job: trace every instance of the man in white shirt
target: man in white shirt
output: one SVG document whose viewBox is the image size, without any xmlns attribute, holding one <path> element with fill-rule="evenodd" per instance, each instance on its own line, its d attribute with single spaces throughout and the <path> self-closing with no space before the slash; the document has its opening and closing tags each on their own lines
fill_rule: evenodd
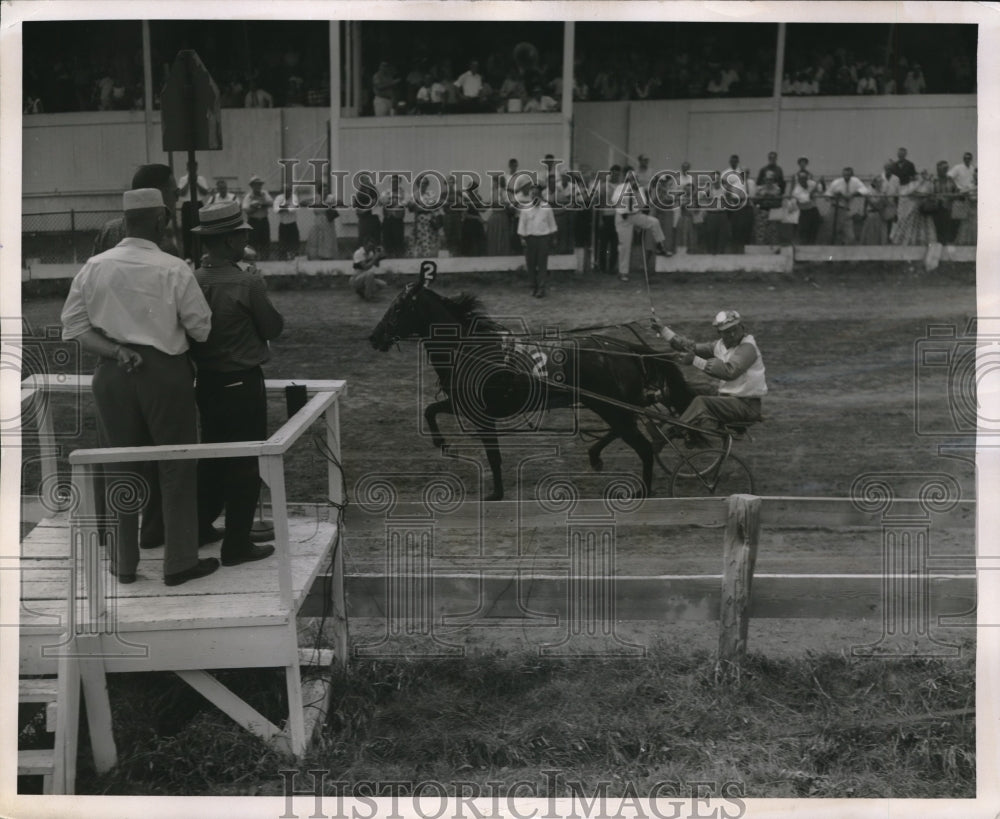
<svg viewBox="0 0 1000 819">
<path fill-rule="evenodd" d="M 391 66 L 388 62 L 382 61 L 372 79 L 373 97 L 373 108 L 375 116 L 388 116 L 393 113 L 393 108 L 396 91 L 396 87 L 400 81 L 395 76 Z"/>
<path fill-rule="evenodd" d="M 481 94 L 483 90 L 483 81 L 479 69 L 478 61 L 472 60 L 469 65 L 468 69 L 459 76 L 454 83 L 458 91 L 458 105 L 466 110 L 474 109 L 478 107 Z"/>
<path fill-rule="evenodd" d="M 224 179 L 217 179 L 216 191 L 209 195 L 205 203 L 206 206 L 225 202 L 239 202 L 237 195 L 228 191 L 228 182 Z"/>
<path fill-rule="evenodd" d="M 558 110 L 558 104 L 555 99 L 543 93 L 543 89 L 539 86 L 535 86 L 532 90 L 530 96 L 525 103 L 523 109 L 524 113 L 547 112 L 553 112 Z"/>
<path fill-rule="evenodd" d="M 834 244 L 856 244 L 861 223 L 864 218 L 864 197 L 872 193 L 854 173 L 853 168 L 846 166 L 842 172 L 842 176 L 832 181 L 826 192 L 831 197 L 834 207 Z"/>
<path fill-rule="evenodd" d="M 244 106 L 247 108 L 273 108 L 273 98 L 267 90 L 257 87 L 255 82 L 252 79 L 249 83 L 249 89 L 244 98 Z"/>
<path fill-rule="evenodd" d="M 973 156 L 970 152 L 963 153 L 963 159 L 962 163 L 956 164 L 948 171 L 948 175 L 955 183 L 959 191 L 964 193 L 972 190 L 975 186 L 975 168 L 972 164 Z"/>
<path fill-rule="evenodd" d="M 83 349 L 100 357 L 92 382 L 101 445 L 116 447 L 197 443 L 194 373 L 188 355 L 188 337 L 204 342 L 211 330 L 211 311 L 187 263 L 160 250 L 157 246 L 169 217 L 160 190 L 148 188 L 125 192 L 123 196 L 127 236 L 113 248 L 89 259 L 73 280 L 61 316 L 64 340 L 78 339 Z M 173 586 L 213 573 L 220 563 L 213 558 L 199 560 L 195 460 L 168 460 L 157 464 L 164 521 L 165 548 L 163 566 L 165 584 Z M 137 513 L 115 510 L 109 499 L 110 512 L 117 511 L 117 534 L 111 556 L 111 570 L 121 584 L 135 582 L 139 557 Z M 107 467 L 115 474 L 135 474 L 138 465 L 125 463 Z"/>
<path fill-rule="evenodd" d="M 962 163 L 955 165 L 948 171 L 948 175 L 954 182 L 958 192 L 967 195 L 954 198 L 949 206 L 951 217 L 955 224 L 956 232 L 956 238 L 960 235 L 964 237 L 966 233 L 963 223 L 971 219 L 975 225 L 976 214 L 973 208 L 973 202 L 977 185 L 977 169 L 972 165 L 973 155 L 969 152 L 964 152 Z"/>
<path fill-rule="evenodd" d="M 525 252 L 526 268 L 533 281 L 533 297 L 545 297 L 547 293 L 547 262 L 550 245 L 555 241 L 557 230 L 556 222 L 551 206 L 542 197 L 543 186 L 537 183 L 531 186 L 530 199 L 526 202 L 521 198 L 524 188 L 518 195 L 519 212 L 517 232 Z"/>
<path fill-rule="evenodd" d="M 651 231 L 658 252 L 667 253 L 664 244 L 665 237 L 658 219 L 642 212 L 647 207 L 648 201 L 646 194 L 637 181 L 634 174 L 630 170 L 626 175 L 625 180 L 614 189 L 612 196 L 612 201 L 615 207 L 615 225 L 619 242 L 618 269 L 619 279 L 626 283 L 629 279 L 633 233 L 636 228 L 643 232 L 645 246 L 645 234 Z"/>
<path fill-rule="evenodd" d="M 298 227 L 298 214 L 299 202 L 293 191 L 292 184 L 286 184 L 284 192 L 275 197 L 272 209 L 277 213 L 278 223 L 278 233 L 279 255 L 285 259 L 294 259 L 298 254 L 300 242 L 300 237 Z"/>
</svg>

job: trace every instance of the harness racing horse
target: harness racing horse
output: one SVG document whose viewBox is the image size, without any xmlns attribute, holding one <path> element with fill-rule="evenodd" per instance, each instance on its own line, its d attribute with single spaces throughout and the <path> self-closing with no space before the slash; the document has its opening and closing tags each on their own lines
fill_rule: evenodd
<svg viewBox="0 0 1000 819">
<path fill-rule="evenodd" d="M 619 437 L 638 454 L 642 464 L 642 482 L 646 496 L 650 494 L 654 453 L 651 443 L 638 429 L 638 408 L 650 403 L 650 393 L 679 415 L 694 397 L 676 364 L 638 339 L 634 342 L 593 334 L 578 338 L 530 339 L 515 334 L 486 315 L 477 297 L 463 294 L 454 299 L 443 296 L 426 287 L 437 267 L 433 262 L 424 261 L 417 281 L 409 283 L 395 298 L 369 338 L 372 346 L 383 352 L 403 338 L 422 338 L 429 362 L 436 373 L 444 399 L 429 404 L 423 412 L 435 447 L 445 445 L 436 418 L 441 412 L 452 414 L 483 443 L 492 475 L 493 489 L 487 500 L 501 500 L 504 494 L 498 432 L 524 431 L 526 426 L 511 428 L 518 418 L 540 417 L 544 410 L 582 405 L 601 417 L 610 430 L 588 449 L 590 464 L 596 470 L 602 469 L 601 450 Z"/>
</svg>

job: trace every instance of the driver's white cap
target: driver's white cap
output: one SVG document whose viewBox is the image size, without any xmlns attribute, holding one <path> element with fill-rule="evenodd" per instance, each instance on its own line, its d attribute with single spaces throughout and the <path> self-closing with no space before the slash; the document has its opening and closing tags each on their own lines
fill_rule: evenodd
<svg viewBox="0 0 1000 819">
<path fill-rule="evenodd" d="M 738 325 L 742 320 L 741 316 L 736 310 L 724 310 L 717 313 L 713 322 L 714 326 L 719 330 L 725 330 Z"/>
</svg>

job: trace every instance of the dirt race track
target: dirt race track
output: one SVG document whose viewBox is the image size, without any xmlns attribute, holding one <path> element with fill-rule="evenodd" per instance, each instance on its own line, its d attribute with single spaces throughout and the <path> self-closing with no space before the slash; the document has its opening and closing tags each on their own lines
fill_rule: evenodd
<svg viewBox="0 0 1000 819">
<path fill-rule="evenodd" d="M 972 268 L 944 266 L 931 276 L 914 267 L 855 264 L 798 269 L 793 277 L 658 276 L 650 288 L 658 316 L 677 331 L 706 341 L 714 336 L 710 318 L 721 308 L 738 308 L 763 352 L 770 392 L 764 403 L 765 422 L 733 450 L 752 467 L 758 495 L 848 497 L 853 480 L 865 473 L 894 473 L 898 495 L 912 497 L 929 473 L 947 472 L 957 480 L 964 498 L 975 497 L 972 462 L 938 454 L 939 443 L 967 440 L 959 436 L 920 436 L 914 420 L 947 430 L 949 391 L 946 371 L 921 371 L 919 403 L 915 396 L 915 354 L 930 325 L 950 324 L 961 334 L 977 311 Z M 379 301 L 363 302 L 339 279 L 324 289 L 271 289 L 274 302 L 287 319 L 284 335 L 275 342 L 266 375 L 273 378 L 346 379 L 349 388 L 341 413 L 343 452 L 349 495 L 365 475 L 388 476 L 403 500 L 418 500 L 429 476 L 449 472 L 457 476 L 470 500 L 487 495 L 478 470 L 486 464 L 481 446 L 473 440 L 459 449 L 461 458 L 443 456 L 419 427 L 423 405 L 434 397 L 433 373 L 420 362 L 417 342 L 405 341 L 385 354 L 375 351 L 366 340 L 404 280 L 392 279 Z M 509 325 L 521 320 L 535 333 L 552 324 L 564 328 L 649 320 L 650 304 L 641 276 L 626 284 L 606 275 L 555 275 L 548 299 L 533 299 L 523 275 L 440 276 L 434 287 L 445 296 L 467 291 L 478 294 L 489 314 Z M 532 498 L 539 481 L 554 473 L 571 473 L 583 496 L 597 496 L 615 473 L 639 474 L 639 459 L 619 441 L 605 449 L 603 474 L 589 472 L 586 439 L 522 434 L 502 442 L 507 498 Z M 785 530 L 763 534 L 757 572 L 878 572 L 881 567 L 879 532 Z M 617 571 L 632 574 L 720 572 L 721 531 L 663 530 L 646 526 L 617 532 Z M 481 545 L 475 532 L 454 531 L 434 548 L 441 555 L 464 555 L 483 549 L 501 560 L 515 552 L 518 535 L 522 554 L 541 556 L 565 546 L 559 532 L 492 532 Z M 300 442 L 288 470 L 290 500 L 320 500 L 325 490 L 325 464 L 308 440 Z M 348 571 L 383 570 L 385 557 L 382 532 L 355 526 L 347 544 Z M 972 554 L 972 529 L 932 532 L 935 553 Z M 35 329 L 57 322 L 62 298 L 26 300 L 22 311 Z M 442 415 L 442 430 L 449 443 L 460 443 L 455 419 Z M 272 431 L 284 420 L 283 400 L 274 395 L 270 409 Z M 583 429 L 598 429 L 599 418 L 583 410 L 578 421 Z M 654 471 L 654 493 L 666 494 L 666 475 Z M 564 425 L 572 412 L 560 409 L 553 423 Z"/>
</svg>

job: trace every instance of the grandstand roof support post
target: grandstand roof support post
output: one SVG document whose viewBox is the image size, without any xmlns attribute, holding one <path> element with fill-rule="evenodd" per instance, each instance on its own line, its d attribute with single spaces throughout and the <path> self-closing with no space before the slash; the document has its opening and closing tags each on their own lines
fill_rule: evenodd
<svg viewBox="0 0 1000 819">
<path fill-rule="evenodd" d="M 564 22 L 563 42 L 562 89 L 561 109 L 563 118 L 563 157 L 567 167 L 572 167 L 572 144 L 573 110 L 575 27 L 575 21 L 569 20 Z"/>
<path fill-rule="evenodd" d="M 153 79 L 152 74 L 150 26 L 148 20 L 142 20 L 142 47 L 143 65 L 144 99 L 145 147 L 146 164 L 151 163 L 151 146 L 153 141 L 152 122 L 153 98 Z"/>
<path fill-rule="evenodd" d="M 331 171 L 339 170 L 340 165 L 339 144 L 341 108 L 342 104 L 341 93 L 341 21 L 332 19 L 329 23 L 329 53 L 330 103 L 328 134 L 328 155 Z"/>
<path fill-rule="evenodd" d="M 361 81 L 362 77 L 361 26 L 360 21 L 352 21 L 349 27 L 350 48 L 349 49 L 350 57 L 349 78 L 350 76 L 351 112 L 352 116 L 358 116 L 361 108 L 362 88 Z"/>
<path fill-rule="evenodd" d="M 773 87 L 773 101 L 772 150 L 779 151 L 780 128 L 782 97 L 782 87 L 784 72 L 786 33 L 786 23 L 779 23 L 778 28 L 775 61 L 775 69 Z"/>
</svg>

